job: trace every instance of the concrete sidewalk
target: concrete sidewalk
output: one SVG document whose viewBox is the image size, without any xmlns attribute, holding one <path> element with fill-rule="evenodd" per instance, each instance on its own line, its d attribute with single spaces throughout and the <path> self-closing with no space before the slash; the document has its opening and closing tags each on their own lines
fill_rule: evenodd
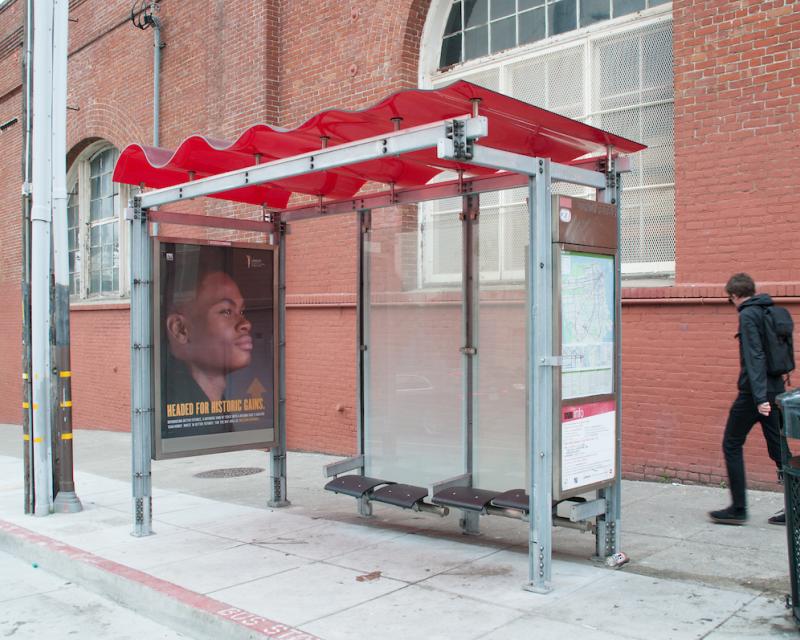
<svg viewBox="0 0 800 640">
<path fill-rule="evenodd" d="M 376 516 L 367 520 L 356 515 L 355 500 L 323 491 L 322 466 L 336 458 L 312 454 L 290 454 L 288 461 L 290 508 L 267 509 L 267 472 L 237 477 L 198 478 L 203 471 L 268 467 L 264 452 L 237 452 L 153 463 L 155 536 L 131 537 L 130 434 L 80 430 L 75 437 L 76 490 L 85 508 L 82 513 L 38 518 L 24 515 L 20 427 L 1 425 L 0 430 L 0 549 L 110 598 L 189 637 L 354 640 L 569 638 L 574 636 L 602 639 L 764 638 L 797 637 L 797 630 L 783 601 L 789 587 L 785 528 L 768 525 L 765 520 L 783 504 L 779 493 L 749 492 L 751 522 L 745 527 L 725 527 L 708 523 L 706 511 L 727 505 L 727 489 L 637 482 L 623 482 L 622 547 L 632 562 L 615 571 L 591 561 L 595 537 L 568 529 L 554 529 L 553 593 L 542 596 L 520 589 L 527 578 L 527 523 L 497 517 L 481 518 L 481 536 L 461 536 L 454 513 L 446 518 L 375 505 Z"/>
</svg>

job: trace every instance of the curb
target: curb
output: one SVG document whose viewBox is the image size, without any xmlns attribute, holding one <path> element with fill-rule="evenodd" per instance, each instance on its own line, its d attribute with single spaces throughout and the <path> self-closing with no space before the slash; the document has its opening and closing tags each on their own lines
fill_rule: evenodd
<svg viewBox="0 0 800 640">
<path fill-rule="evenodd" d="M 257 615 L 204 595 L 189 590 L 141 571 L 109 560 L 0 519 L 0 549 L 71 581 L 146 617 L 197 640 L 264 640 L 321 640 L 320 638 L 285 624 Z"/>
</svg>

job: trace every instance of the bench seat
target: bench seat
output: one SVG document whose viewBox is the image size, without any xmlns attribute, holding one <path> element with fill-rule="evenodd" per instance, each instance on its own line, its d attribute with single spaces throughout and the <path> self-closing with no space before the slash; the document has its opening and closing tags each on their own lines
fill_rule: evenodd
<svg viewBox="0 0 800 640">
<path fill-rule="evenodd" d="M 495 496 L 491 501 L 491 506 L 502 508 L 513 509 L 522 511 L 528 514 L 529 508 L 529 494 L 523 489 L 513 489 Z"/>
<path fill-rule="evenodd" d="M 484 512 L 486 508 L 498 494 L 498 492 L 468 487 L 456 486 L 443 489 L 434 494 L 431 500 L 434 504 L 456 508 L 467 511 Z"/>
<path fill-rule="evenodd" d="M 335 493 L 340 493 L 357 498 L 361 498 L 376 487 L 383 485 L 394 485 L 394 482 L 369 477 L 356 474 L 338 476 L 327 483 L 324 488 Z"/>
<path fill-rule="evenodd" d="M 374 491 L 370 497 L 371 500 L 388 504 L 408 509 L 412 509 L 415 505 L 423 500 L 428 494 L 428 489 L 412 485 L 399 484 L 389 484 Z"/>
</svg>

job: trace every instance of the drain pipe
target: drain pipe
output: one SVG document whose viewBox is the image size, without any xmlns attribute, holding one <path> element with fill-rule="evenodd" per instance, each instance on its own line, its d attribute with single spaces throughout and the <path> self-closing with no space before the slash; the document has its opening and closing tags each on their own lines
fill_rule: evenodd
<svg viewBox="0 0 800 640">
<path fill-rule="evenodd" d="M 160 78 L 161 56 L 161 49 L 163 45 L 161 41 L 161 22 L 155 15 L 158 5 L 154 0 L 151 4 L 151 11 L 150 18 L 152 22 L 154 35 L 153 77 L 153 146 L 158 147 L 160 142 L 159 132 L 160 130 Z"/>
<path fill-rule="evenodd" d="M 52 2 L 38 2 L 33 17 L 33 66 L 36 71 L 33 77 L 33 124 L 31 238 L 31 329 L 34 513 L 36 517 L 49 515 L 52 503 L 52 458 L 51 435 L 52 431 L 50 397 L 51 382 L 50 357 L 50 286 L 52 155 L 51 119 L 52 115 L 52 52 L 53 6 Z"/>
<path fill-rule="evenodd" d="M 155 15 L 160 9 L 159 0 L 150 0 L 148 7 L 147 0 L 141 0 L 140 9 L 136 12 L 136 7 L 139 0 L 135 0 L 131 12 L 131 20 L 132 24 L 143 31 L 153 26 L 154 39 L 153 44 L 154 48 L 153 63 L 153 146 L 159 146 L 160 112 L 160 83 L 161 49 L 165 46 L 161 39 L 161 20 Z"/>
<path fill-rule="evenodd" d="M 55 448 L 58 453 L 56 469 L 58 481 L 54 503 L 54 512 L 71 513 L 82 511 L 82 505 L 75 492 L 73 466 L 73 446 L 70 350 L 70 312 L 68 226 L 67 215 L 66 152 L 68 9 L 69 0 L 54 0 L 53 80 L 52 152 L 53 180 L 53 244 L 55 287 L 54 322 L 55 326 L 54 365 L 58 375 L 55 400 L 56 438 Z"/>
</svg>

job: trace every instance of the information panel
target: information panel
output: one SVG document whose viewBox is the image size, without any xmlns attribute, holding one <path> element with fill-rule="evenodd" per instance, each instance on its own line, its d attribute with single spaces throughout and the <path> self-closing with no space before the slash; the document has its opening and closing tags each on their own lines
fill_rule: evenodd
<svg viewBox="0 0 800 640">
<path fill-rule="evenodd" d="M 615 473 L 615 446 L 616 432 L 615 423 L 616 413 L 614 400 L 562 406 L 561 418 L 561 490 L 565 491 L 593 484 L 613 480 Z"/>
<path fill-rule="evenodd" d="M 561 289 L 562 377 L 561 383 L 562 399 L 569 399 L 609 394 L 613 393 L 614 369 L 614 256 L 570 251 L 561 251 Z"/>
<path fill-rule="evenodd" d="M 159 293 L 155 304 L 156 372 L 156 431 L 154 439 L 154 454 L 157 459 L 248 448 L 270 447 L 275 441 L 275 330 L 276 326 L 275 253 L 271 246 L 220 246 L 189 241 L 162 241 L 158 245 L 156 270 Z"/>
</svg>

